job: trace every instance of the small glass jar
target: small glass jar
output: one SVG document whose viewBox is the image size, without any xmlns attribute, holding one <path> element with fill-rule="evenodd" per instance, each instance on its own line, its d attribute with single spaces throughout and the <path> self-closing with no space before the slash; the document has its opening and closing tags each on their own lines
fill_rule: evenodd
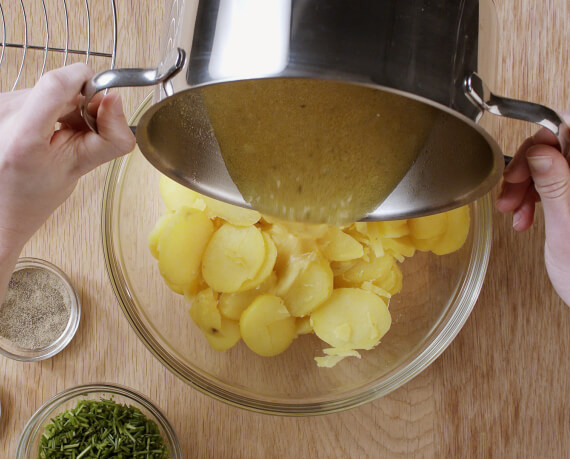
<svg viewBox="0 0 570 459">
<path fill-rule="evenodd" d="M 0 354 L 12 359 L 22 361 L 38 361 L 47 359 L 54 356 L 66 347 L 76 333 L 80 320 L 81 312 L 80 299 L 68 276 L 60 269 L 56 266 L 44 260 L 33 258 L 20 258 L 17 263 L 14 272 L 26 269 L 35 269 L 47 271 L 54 275 L 58 278 L 67 294 L 69 299 L 69 317 L 66 325 L 61 335 L 48 345 L 35 349 L 31 349 L 25 348 L 3 337 L 0 337 Z"/>
<path fill-rule="evenodd" d="M 179 459 L 183 457 L 177 436 L 169 422 L 157 407 L 143 395 L 133 390 L 123 386 L 112 384 L 100 383 L 76 386 L 61 392 L 46 402 L 34 413 L 25 426 L 19 441 L 16 453 L 16 459 L 37 458 L 40 440 L 47 424 L 52 423 L 51 419 L 66 410 L 74 408 L 80 400 L 96 400 L 113 398 L 116 403 L 129 405 L 139 409 L 148 419 L 154 421 L 172 458 Z"/>
</svg>

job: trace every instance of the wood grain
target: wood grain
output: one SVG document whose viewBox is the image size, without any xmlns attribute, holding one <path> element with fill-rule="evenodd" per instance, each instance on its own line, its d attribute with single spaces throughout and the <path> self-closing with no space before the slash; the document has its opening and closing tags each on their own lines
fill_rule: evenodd
<svg viewBox="0 0 570 459">
<path fill-rule="evenodd" d="M 3 409 L 0 424 L 0 457 L 13 457 L 21 430 L 32 413 L 50 396 L 76 384 L 98 381 L 115 382 L 130 386 L 149 396 L 162 408 L 177 432 L 187 457 L 564 457 L 570 448 L 570 424 L 568 390 L 570 363 L 565 351 L 570 340 L 570 313 L 551 289 L 543 264 L 543 221 L 540 211 L 534 228 L 523 234 L 514 234 L 510 218 L 494 213 L 493 251 L 486 281 L 476 308 L 458 337 L 435 363 L 408 384 L 384 398 L 341 414 L 310 418 L 281 418 L 249 413 L 210 399 L 187 386 L 163 367 L 139 341 L 120 311 L 107 277 L 101 248 L 100 211 L 106 166 L 83 178 L 71 198 L 55 213 L 25 248 L 24 255 L 48 259 L 68 273 L 79 290 L 83 309 L 82 321 L 75 339 L 60 355 L 40 363 L 23 363 L 0 358 L 0 401 Z M 496 0 L 500 27 L 498 93 L 543 103 L 560 110 L 570 107 L 570 3 L 566 0 Z M 160 0 L 123 0 L 118 2 L 119 34 L 117 66 L 146 66 L 156 63 L 164 3 Z M 536 129 L 528 124 L 502 120 L 491 120 L 491 130 L 505 152 L 513 152 L 518 144 Z M 100 51 L 109 47 L 110 27 L 104 2 L 89 2 L 96 5 L 97 24 L 95 44 Z M 0 69 L 0 90 L 9 90 L 19 61 L 17 53 L 12 53 Z M 121 91 L 127 113 L 132 113 L 148 91 L 127 89 Z M 37 76 L 39 56 L 30 59 L 21 88 L 32 84 Z M 19 1 L 1 1 L 5 12 L 17 11 Z M 59 1 L 47 0 L 48 10 L 57 19 Z M 39 0 L 26 0 L 25 4 L 37 17 Z M 62 24 L 53 27 L 52 36 L 61 38 Z M 82 3 L 69 1 L 69 8 L 80 8 Z M 49 63 L 50 68 L 62 64 L 57 58 Z M 109 64 L 103 59 L 94 63 L 101 68 Z M 10 24 L 9 30 L 19 31 L 18 24 Z"/>
</svg>

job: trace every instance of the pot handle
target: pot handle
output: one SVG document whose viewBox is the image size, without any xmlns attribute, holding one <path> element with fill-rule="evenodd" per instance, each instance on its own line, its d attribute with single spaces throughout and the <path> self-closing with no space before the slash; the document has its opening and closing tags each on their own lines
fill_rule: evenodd
<svg viewBox="0 0 570 459">
<path fill-rule="evenodd" d="M 97 132 L 97 126 L 95 117 L 89 114 L 87 108 L 89 103 L 98 92 L 111 88 L 118 87 L 128 87 L 149 86 L 164 82 L 168 80 L 182 69 L 185 59 L 185 51 L 179 48 L 174 64 L 160 74 L 158 68 L 142 69 L 138 68 L 126 69 L 112 69 L 98 73 L 85 83 L 82 89 L 79 106 L 81 114 L 86 123 L 93 132 Z"/>
<path fill-rule="evenodd" d="M 506 98 L 498 96 L 492 93 L 480 77 L 475 72 L 465 79 L 464 84 L 465 93 L 471 102 L 483 110 L 493 114 L 535 123 L 540 125 L 553 132 L 557 138 L 560 145 L 560 150 L 565 157 L 568 157 L 570 150 L 570 129 L 561 116 L 553 110 L 540 104 Z"/>
</svg>

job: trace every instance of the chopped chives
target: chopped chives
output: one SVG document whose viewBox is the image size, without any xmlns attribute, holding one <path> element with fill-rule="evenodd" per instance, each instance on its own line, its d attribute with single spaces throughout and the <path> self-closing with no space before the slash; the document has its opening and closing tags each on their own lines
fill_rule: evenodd
<svg viewBox="0 0 570 459">
<path fill-rule="evenodd" d="M 159 430 L 155 422 L 146 418 L 144 414 L 136 407 L 118 404 L 111 399 L 83 400 L 78 402 L 75 408 L 63 412 L 51 419 L 51 423 L 46 426 L 41 438 L 38 453 L 38 459 L 46 459 L 68 457 L 77 459 L 131 457 L 142 457 L 155 459 L 165 459 L 170 457 Z"/>
</svg>

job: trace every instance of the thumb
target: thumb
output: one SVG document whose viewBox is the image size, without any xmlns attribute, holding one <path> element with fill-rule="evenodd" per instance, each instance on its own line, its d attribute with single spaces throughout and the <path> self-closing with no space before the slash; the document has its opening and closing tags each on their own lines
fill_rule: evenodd
<svg viewBox="0 0 570 459">
<path fill-rule="evenodd" d="M 98 107 L 97 116 L 98 135 L 92 132 L 87 133 L 84 139 L 85 148 L 81 148 L 78 160 L 83 174 L 104 163 L 116 158 L 131 151 L 135 145 L 135 138 L 128 125 L 123 111 L 121 98 L 118 94 L 114 93 L 105 96 Z"/>
<path fill-rule="evenodd" d="M 529 148 L 526 155 L 535 188 L 541 199 L 544 211 L 546 234 L 547 241 L 565 241 L 570 230 L 570 169 L 567 161 L 556 148 L 545 145 L 536 145 Z"/>
</svg>

